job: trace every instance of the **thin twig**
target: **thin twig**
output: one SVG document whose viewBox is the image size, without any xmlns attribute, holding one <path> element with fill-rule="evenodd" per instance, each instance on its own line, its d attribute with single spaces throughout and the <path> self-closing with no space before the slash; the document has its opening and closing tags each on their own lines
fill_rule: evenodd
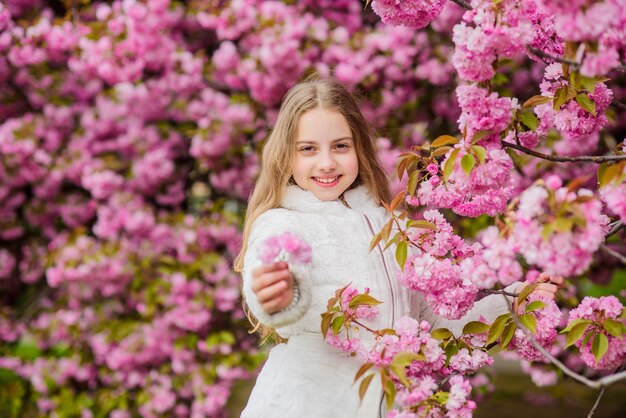
<svg viewBox="0 0 626 418">
<path fill-rule="evenodd" d="M 617 102 L 614 98 L 610 104 L 617 108 L 621 110 L 626 110 L 626 104 L 619 102 Z"/>
<path fill-rule="evenodd" d="M 517 314 L 508 303 L 507 299 L 507 304 L 514 320 L 518 328 L 521 329 L 524 334 L 536 349 L 540 351 L 547 359 L 561 370 L 567 375 L 583 384 L 593 388 L 599 388 L 602 386 L 596 381 L 591 380 L 571 370 L 560 361 L 553 356 L 537 342 L 528 329 L 525 328 L 521 323 Z"/>
<path fill-rule="evenodd" d="M 506 296 L 514 297 L 518 297 L 519 293 L 509 292 L 503 289 L 481 289 L 481 292 L 488 294 L 502 294 Z"/>
<path fill-rule="evenodd" d="M 455 3 L 461 7 L 466 9 L 468 10 L 472 10 L 472 6 L 470 4 L 463 0 L 450 0 Z"/>
<path fill-rule="evenodd" d="M 549 59 L 553 61 L 561 63 L 570 65 L 577 68 L 580 64 L 574 61 L 560 57 L 549 54 L 543 51 L 533 47 L 529 45 L 525 46 L 529 52 L 538 57 L 541 58 Z"/>
<path fill-rule="evenodd" d="M 622 264 L 626 265 L 626 256 L 625 256 L 605 245 L 601 245 L 600 248 L 606 253 L 618 259 Z"/>
<path fill-rule="evenodd" d="M 587 417 L 587 418 L 591 418 L 593 416 L 606 389 L 606 387 L 602 387 L 594 404 L 592 408 Z"/>
<path fill-rule="evenodd" d="M 626 155 L 617 155 L 595 156 L 584 156 L 570 157 L 549 155 L 537 152 L 517 144 L 504 141 L 500 141 L 504 147 L 516 149 L 526 154 L 550 161 L 561 162 L 592 162 L 598 164 L 609 161 L 619 161 L 626 160 Z"/>
<path fill-rule="evenodd" d="M 619 220 L 621 221 L 617 221 L 609 225 L 611 228 L 611 229 L 607 234 L 605 237 L 605 240 L 609 238 L 611 236 L 615 234 L 621 229 L 625 226 L 624 225 L 623 221 Z"/>
<path fill-rule="evenodd" d="M 536 349 L 540 351 L 550 362 L 556 366 L 567 375 L 577 381 L 595 389 L 600 389 L 608 386 L 618 381 L 626 379 L 626 371 L 621 372 L 606 376 L 600 379 L 594 381 L 589 379 L 584 376 L 574 372 L 553 356 L 537 342 L 528 329 L 522 325 L 517 314 L 507 302 L 509 306 L 509 310 L 516 324 L 522 331 Z"/>
</svg>

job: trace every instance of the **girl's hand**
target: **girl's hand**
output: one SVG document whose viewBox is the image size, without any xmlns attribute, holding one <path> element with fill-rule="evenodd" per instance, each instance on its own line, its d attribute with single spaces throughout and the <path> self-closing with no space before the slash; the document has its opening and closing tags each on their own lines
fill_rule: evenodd
<svg viewBox="0 0 626 418">
<path fill-rule="evenodd" d="M 558 289 L 564 287 L 564 278 L 561 276 L 551 276 L 546 273 L 541 273 L 535 283 L 539 283 L 535 290 L 531 294 L 537 295 L 549 300 L 554 300 Z M 518 305 L 517 297 L 514 302 L 514 307 L 516 312 L 519 312 L 525 308 L 525 305 L 529 302 L 525 301 L 520 305 Z"/>
<path fill-rule="evenodd" d="M 252 289 L 256 296 L 258 302 L 265 311 L 270 314 L 275 313 L 289 306 L 293 298 L 293 278 L 289 272 L 287 263 L 283 262 L 276 262 L 271 264 L 260 266 L 252 271 L 253 280 Z"/>
</svg>

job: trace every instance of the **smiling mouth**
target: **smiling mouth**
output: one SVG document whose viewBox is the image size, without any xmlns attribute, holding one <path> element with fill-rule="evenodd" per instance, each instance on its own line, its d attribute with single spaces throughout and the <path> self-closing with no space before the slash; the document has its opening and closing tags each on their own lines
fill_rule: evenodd
<svg viewBox="0 0 626 418">
<path fill-rule="evenodd" d="M 340 176 L 328 177 L 324 178 L 318 177 L 313 177 L 314 180 L 320 184 L 329 185 L 336 183 L 341 176 L 339 175 Z"/>
</svg>

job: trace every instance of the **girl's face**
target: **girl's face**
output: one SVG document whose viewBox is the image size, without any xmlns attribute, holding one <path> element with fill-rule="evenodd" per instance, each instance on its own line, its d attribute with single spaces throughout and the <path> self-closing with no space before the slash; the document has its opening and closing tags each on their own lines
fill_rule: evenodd
<svg viewBox="0 0 626 418">
<path fill-rule="evenodd" d="M 297 125 L 295 158 L 292 170 L 292 175 L 298 186 L 305 190 L 311 191 L 317 198 L 323 201 L 331 201 L 337 199 L 343 192 L 349 188 L 358 176 L 358 162 L 351 130 L 344 116 L 340 113 L 317 107 L 301 115 Z"/>
</svg>

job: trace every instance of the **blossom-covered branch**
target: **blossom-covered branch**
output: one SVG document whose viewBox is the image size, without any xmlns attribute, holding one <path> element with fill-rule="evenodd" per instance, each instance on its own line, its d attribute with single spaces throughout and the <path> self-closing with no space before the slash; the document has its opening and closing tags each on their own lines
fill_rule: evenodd
<svg viewBox="0 0 626 418">
<path fill-rule="evenodd" d="M 567 157 L 568 156 L 549 155 L 534 151 L 521 145 L 505 141 L 502 141 L 502 145 L 508 148 L 512 148 L 541 159 L 558 162 L 591 162 L 599 164 L 610 161 L 622 161 L 626 160 L 626 155 L 585 156 Z"/>
</svg>

